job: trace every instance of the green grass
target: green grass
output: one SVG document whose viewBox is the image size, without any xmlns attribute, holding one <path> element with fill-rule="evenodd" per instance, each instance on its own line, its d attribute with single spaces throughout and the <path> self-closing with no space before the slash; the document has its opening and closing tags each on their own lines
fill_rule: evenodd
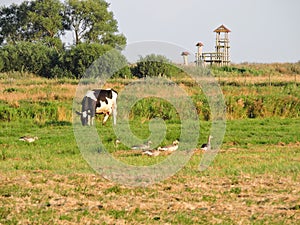
<svg viewBox="0 0 300 225">
<path fill-rule="evenodd" d="M 300 133 L 298 128 L 300 124 L 300 119 L 290 119 L 272 118 L 269 119 L 251 119 L 239 120 L 227 121 L 227 129 L 224 141 L 224 147 L 237 146 L 241 146 L 245 148 L 254 145 L 275 145 L 279 143 L 283 143 L 286 144 L 290 143 L 294 143 L 300 140 Z"/>
<path fill-rule="evenodd" d="M 0 140 L 1 149 L 0 154 L 1 163 L 0 167 L 2 171 L 17 170 L 48 170 L 89 172 L 91 170 L 82 159 L 74 138 L 73 127 L 68 123 L 53 123 L 42 125 L 38 125 L 27 120 L 22 123 L 18 122 L 11 122 L 1 123 Z M 256 154 L 268 154 L 268 158 L 275 163 L 290 158 L 286 156 L 290 151 L 280 150 L 274 151 L 272 146 L 281 145 L 287 145 L 290 143 L 295 143 L 300 140 L 300 134 L 298 129 L 300 125 L 299 119 L 248 119 L 246 120 L 239 120 L 227 121 L 227 128 L 222 147 L 223 150 L 238 149 L 244 149 L 237 152 L 231 152 L 232 156 L 236 154 L 243 157 L 241 154 L 247 154 L 248 160 L 243 165 L 249 162 L 254 163 L 256 159 Z M 113 126 L 109 123 L 105 126 L 101 125 L 99 119 L 99 135 L 104 145 L 108 151 L 112 153 L 121 150 L 125 150 L 130 151 L 130 147 L 122 144 L 116 148 L 114 142 L 118 138 L 114 135 Z M 169 144 L 174 140 L 180 138 L 180 124 L 167 123 L 167 132 L 165 137 L 160 145 Z M 164 157 L 153 158 L 141 157 L 134 155 L 120 155 L 120 159 L 140 165 L 149 163 L 151 164 L 163 159 Z M 133 121 L 132 127 L 133 132 L 140 138 L 147 139 L 150 134 L 148 121 L 142 124 Z M 210 123 L 204 121 L 200 123 L 201 128 L 200 137 L 198 144 L 198 148 L 206 142 L 210 127 Z M 33 143 L 27 143 L 19 141 L 18 138 L 25 135 L 39 136 L 39 140 Z M 255 151 L 256 146 L 267 146 L 264 152 L 259 152 Z M 294 168 L 292 164 L 284 168 L 288 171 Z M 260 164 L 261 170 L 263 170 L 264 164 Z M 281 167 L 279 162 L 278 164 L 276 167 Z M 221 153 L 218 157 L 222 157 Z"/>
<path fill-rule="evenodd" d="M 80 157 L 80 153 L 75 141 L 72 127 L 69 123 L 63 126 L 54 124 L 55 125 L 46 125 L 40 126 L 27 120 L 22 123 L 18 122 L 1 123 L 0 141 L 2 161 L 0 165 L 1 171 L 22 170 L 48 170 L 60 172 L 90 171 L 89 167 L 86 164 Z M 26 135 L 36 136 L 40 139 L 33 143 L 20 142 L 18 138 Z"/>
<path fill-rule="evenodd" d="M 295 113 L 300 105 L 288 105 L 287 103 L 297 102 L 299 98 L 298 86 L 287 84 L 269 87 L 265 85 L 257 86 L 238 82 L 239 86 L 229 85 L 222 86 L 226 99 L 231 101 L 232 111 L 226 126 L 226 131 L 221 149 L 208 169 L 202 172 L 197 169 L 204 153 L 198 150 L 184 167 L 173 176 L 162 182 L 145 187 L 129 187 L 106 180 L 89 167 L 77 146 L 71 121 L 71 94 L 66 94 L 64 98 L 36 100 L 43 96 L 37 95 L 35 101 L 20 100 L 16 103 L 3 101 L 0 102 L 0 153 L 0 224 L 30 223 L 47 224 L 85 223 L 98 224 L 248 224 L 296 224 L 299 220 L 300 182 L 300 150 L 299 113 Z M 151 134 L 149 127 L 150 120 L 157 116 L 165 116 L 166 134 L 157 145 L 166 145 L 180 137 L 180 122 L 172 110 L 172 106 L 147 99 L 137 103 L 134 109 L 139 115 L 131 116 L 130 127 L 133 134 L 143 140 L 148 140 Z M 131 165 L 143 166 L 155 164 L 164 160 L 167 156 L 147 157 L 134 153 L 122 142 L 117 148 L 114 143 L 117 137 L 111 123 L 111 117 L 105 126 L 101 125 L 102 117 L 97 119 L 97 131 L 106 149 L 119 160 Z M 0 80 L 4 87 L 1 90 L 4 95 L 24 95 L 26 85 L 40 85 L 39 90 L 51 92 L 50 85 L 76 85 L 76 80 L 55 80 L 31 79 L 6 80 Z M 207 106 L 199 88 L 185 81 L 200 112 L 200 136 L 197 144 L 197 148 L 207 141 L 211 128 Z M 33 143 L 25 143 L 18 140 L 23 135 L 39 136 L 38 140 Z M 249 105 L 258 116 L 252 119 L 247 118 Z M 256 73 L 264 70 L 259 67 L 245 71 L 259 77 Z M 161 107 L 167 109 L 156 114 L 150 111 Z M 268 108 L 262 111 L 258 111 L 260 99 L 265 104 L 261 109 Z M 5 110 L 11 110 L 11 120 L 7 120 Z M 154 102 L 158 105 L 154 108 L 144 107 Z M 248 104 L 246 108 L 242 107 L 241 97 Z M 59 107 L 63 107 L 65 111 L 59 113 Z M 40 93 L 33 88 L 29 91 Z M 283 106 L 287 111 L 281 111 Z M 170 114 L 164 113 L 170 109 Z"/>
</svg>

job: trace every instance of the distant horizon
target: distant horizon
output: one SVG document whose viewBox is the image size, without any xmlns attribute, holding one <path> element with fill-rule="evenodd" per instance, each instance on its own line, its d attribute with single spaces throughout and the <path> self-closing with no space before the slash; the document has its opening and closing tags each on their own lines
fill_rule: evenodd
<svg viewBox="0 0 300 225">
<path fill-rule="evenodd" d="M 215 36 L 214 29 L 223 24 L 231 30 L 230 37 L 231 46 L 230 55 L 233 64 L 247 63 L 296 63 L 300 61 L 300 46 L 298 43 L 300 39 L 300 32 L 297 28 L 300 20 L 300 14 L 297 12 L 300 7 L 300 1 L 296 0 L 282 1 L 261 0 L 243 1 L 230 0 L 226 1 L 218 0 L 209 2 L 198 0 L 188 0 L 184 2 L 176 0 L 153 0 L 149 1 L 143 0 L 107 0 L 110 5 L 109 10 L 113 12 L 114 16 L 118 23 L 119 27 L 119 32 L 124 34 L 127 39 L 128 45 L 149 40 L 154 40 L 174 44 L 181 47 L 191 53 L 191 58 L 196 52 L 196 43 L 200 42 L 204 43 L 203 52 L 215 52 Z M 3 0 L 1 5 L 9 5 L 13 3 L 20 4 L 24 0 Z M 72 43 L 72 36 L 68 34 L 63 37 L 64 43 Z M 140 55 L 145 54 L 140 51 Z M 178 52 L 179 57 L 181 52 Z"/>
</svg>

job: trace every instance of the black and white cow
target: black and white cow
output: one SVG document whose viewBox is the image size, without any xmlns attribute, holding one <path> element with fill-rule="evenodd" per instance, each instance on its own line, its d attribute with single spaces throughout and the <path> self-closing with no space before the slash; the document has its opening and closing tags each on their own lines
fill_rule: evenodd
<svg viewBox="0 0 300 225">
<path fill-rule="evenodd" d="M 87 126 L 93 125 L 95 116 L 95 114 L 105 114 L 103 121 L 103 124 L 105 124 L 110 115 L 113 114 L 114 124 L 115 126 L 116 124 L 117 108 L 117 100 L 118 94 L 115 90 L 111 89 L 103 90 L 105 89 L 97 89 L 93 90 L 89 90 L 86 94 L 82 101 L 82 108 L 81 112 L 76 111 L 77 114 L 81 116 L 81 122 L 83 126 L 89 125 Z"/>
</svg>

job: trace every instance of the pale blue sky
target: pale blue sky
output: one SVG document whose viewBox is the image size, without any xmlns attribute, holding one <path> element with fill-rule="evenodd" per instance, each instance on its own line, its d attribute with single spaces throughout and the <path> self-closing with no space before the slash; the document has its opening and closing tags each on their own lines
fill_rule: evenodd
<svg viewBox="0 0 300 225">
<path fill-rule="evenodd" d="M 233 62 L 296 62 L 300 60 L 300 34 L 299 27 L 300 15 L 299 11 L 300 7 L 300 0 L 213 0 L 209 1 L 197 0 L 107 0 L 111 3 L 110 10 L 114 13 L 119 25 L 119 31 L 123 33 L 127 38 L 129 44 L 149 40 L 168 42 L 180 46 L 194 54 L 196 50 L 195 44 L 200 41 L 204 43 L 204 51 L 209 52 L 214 51 L 215 37 L 213 30 L 223 24 L 233 31 L 230 33 L 231 45 L 231 57 Z M 23 0 L 2 0 L 1 5 L 5 4 L 9 6 L 12 2 L 19 3 Z"/>
<path fill-rule="evenodd" d="M 300 16 L 300 0 L 294 0 L 213 0 L 209 1 L 197 0 L 109 0 L 111 7 L 110 7 L 119 23 L 119 30 L 124 33 L 127 38 L 129 43 L 137 41 L 150 40 L 164 41 L 174 43 L 184 47 L 192 53 L 196 52 L 195 44 L 199 41 L 204 43 L 204 51 L 214 51 L 215 39 L 214 29 L 223 24 L 233 31 L 230 33 L 231 43 L 231 57 L 233 62 L 296 62 L 300 60 L 300 32 L 299 28 Z"/>
</svg>

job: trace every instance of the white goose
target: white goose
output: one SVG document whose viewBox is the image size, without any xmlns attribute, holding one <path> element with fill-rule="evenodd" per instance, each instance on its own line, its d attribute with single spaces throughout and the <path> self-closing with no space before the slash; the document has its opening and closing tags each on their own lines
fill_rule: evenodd
<svg viewBox="0 0 300 225">
<path fill-rule="evenodd" d="M 158 147 L 158 150 L 161 151 L 167 151 L 172 152 L 177 150 L 178 148 L 179 141 L 178 140 L 174 140 L 172 145 L 170 145 L 162 147 Z"/>
<path fill-rule="evenodd" d="M 208 141 L 208 142 L 204 144 L 202 144 L 201 149 L 205 151 L 212 149 L 211 148 L 211 139 L 214 138 L 210 135 L 209 134 Z"/>
<path fill-rule="evenodd" d="M 38 140 L 38 137 L 34 136 L 36 137 L 26 136 L 22 136 L 24 137 L 20 137 L 19 140 L 22 141 L 31 143 L 35 141 L 36 140 Z"/>
<path fill-rule="evenodd" d="M 119 144 L 121 144 L 121 141 L 118 139 L 116 139 L 114 144 L 115 148 L 118 148 Z"/>
<path fill-rule="evenodd" d="M 145 151 L 150 149 L 150 144 L 152 144 L 152 142 L 151 141 L 147 141 L 146 143 L 139 145 L 135 145 L 130 148 L 133 150 L 141 150 Z"/>
<path fill-rule="evenodd" d="M 153 157 L 155 157 L 159 155 L 160 153 L 160 151 L 158 150 L 146 150 L 148 151 L 144 151 L 143 150 L 142 155 L 147 155 Z"/>
</svg>

